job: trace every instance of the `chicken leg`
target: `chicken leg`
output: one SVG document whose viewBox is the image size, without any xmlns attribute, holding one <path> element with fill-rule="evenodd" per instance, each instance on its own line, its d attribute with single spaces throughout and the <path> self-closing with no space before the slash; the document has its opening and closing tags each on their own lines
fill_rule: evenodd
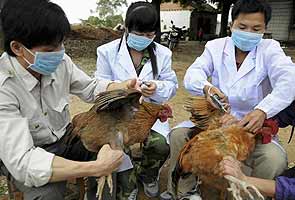
<svg viewBox="0 0 295 200">
<path fill-rule="evenodd" d="M 96 198 L 98 198 L 98 200 L 101 200 L 102 199 L 102 195 L 106 179 L 106 178 L 107 177 L 104 176 L 100 177 L 96 179 L 97 181 L 97 189 Z"/>
<path fill-rule="evenodd" d="M 264 200 L 264 198 L 257 188 L 253 185 L 247 183 L 236 178 L 232 176 L 227 175 L 223 177 L 229 181 L 230 186 L 228 189 L 229 192 L 231 192 L 235 200 L 242 200 L 246 198 L 242 198 L 241 191 L 246 195 L 247 195 L 247 199 L 256 200 Z"/>
<path fill-rule="evenodd" d="M 107 175 L 109 176 L 104 176 L 97 179 L 97 189 L 96 198 L 97 196 L 98 200 L 101 200 L 104 187 L 106 180 L 109 188 L 109 192 L 111 196 L 113 192 L 113 187 L 112 174 Z M 123 149 L 123 136 L 122 132 L 118 131 L 117 132 L 117 136 L 116 140 L 110 142 L 110 147 L 111 145 L 112 149 Z M 126 127 L 123 128 L 126 129 Z"/>
<path fill-rule="evenodd" d="M 107 175 L 109 176 L 105 176 L 97 178 L 97 189 L 96 198 L 98 198 L 98 200 L 101 200 L 102 199 L 102 195 L 105 183 L 107 181 L 108 186 L 110 191 L 109 191 L 112 196 L 113 188 L 112 174 Z"/>
</svg>

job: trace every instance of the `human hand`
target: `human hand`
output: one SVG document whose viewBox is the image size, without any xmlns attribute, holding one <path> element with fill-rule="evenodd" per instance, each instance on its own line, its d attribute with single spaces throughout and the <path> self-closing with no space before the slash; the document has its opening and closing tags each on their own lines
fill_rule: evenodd
<svg viewBox="0 0 295 200">
<path fill-rule="evenodd" d="M 141 83 L 140 89 L 141 88 L 142 95 L 145 97 L 149 97 L 153 95 L 155 92 L 157 88 L 157 87 L 156 83 L 152 82 L 144 81 Z"/>
<path fill-rule="evenodd" d="M 119 150 L 112 150 L 110 146 L 111 145 L 105 144 L 100 150 L 97 156 L 97 161 L 96 159 L 95 163 L 97 166 L 98 174 L 93 175 L 96 176 L 106 176 L 110 174 L 114 171 L 118 169 L 123 160 L 123 151 Z"/>
<path fill-rule="evenodd" d="M 222 125 L 223 126 L 229 126 L 233 124 L 238 124 L 239 120 L 232 115 L 225 113 L 227 114 L 225 114 L 220 118 L 220 122 Z"/>
<path fill-rule="evenodd" d="M 114 82 L 109 84 L 107 88 L 107 92 L 108 91 L 119 89 L 134 89 L 141 90 L 140 87 L 140 83 L 137 79 L 133 78 L 135 79 L 129 79 L 119 83 Z"/>
<path fill-rule="evenodd" d="M 230 111 L 230 107 L 229 102 L 227 96 L 226 96 L 217 88 L 213 86 L 205 85 L 203 89 L 205 96 L 208 102 L 214 107 L 218 109 L 219 109 L 213 101 L 211 97 L 209 96 L 216 94 L 220 98 L 219 100 L 223 105 L 223 106 L 228 112 Z"/>
<path fill-rule="evenodd" d="M 219 164 L 219 171 L 220 176 L 222 176 L 229 175 L 234 177 L 240 180 L 245 181 L 247 180 L 247 176 L 242 172 L 241 167 L 241 162 L 240 162 L 232 157 L 231 156 L 227 156 L 223 158 L 223 159 Z"/>
<path fill-rule="evenodd" d="M 266 118 L 266 113 L 263 111 L 259 109 L 254 109 L 256 110 L 252 111 L 244 116 L 242 120 L 240 121 L 238 125 L 244 127 L 244 129 L 250 132 L 256 133 L 259 129 L 261 129 Z"/>
</svg>

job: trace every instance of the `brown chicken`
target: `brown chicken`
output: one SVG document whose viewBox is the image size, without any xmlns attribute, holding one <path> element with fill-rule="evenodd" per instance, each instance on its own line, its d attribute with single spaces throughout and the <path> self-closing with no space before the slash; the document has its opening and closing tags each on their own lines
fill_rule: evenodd
<svg viewBox="0 0 295 200">
<path fill-rule="evenodd" d="M 194 134 L 195 135 L 183 148 L 180 153 L 178 163 L 173 174 L 173 178 L 176 191 L 177 189 L 177 183 L 180 177 L 186 174 L 191 173 L 199 177 L 202 183 L 201 186 L 201 192 L 203 199 L 208 199 L 205 191 L 202 191 L 202 188 L 214 188 L 220 191 L 220 199 L 223 199 L 226 191 L 227 183 L 225 179 L 220 177 L 218 173 L 219 163 L 225 156 L 231 156 L 240 161 L 245 160 L 253 149 L 255 144 L 255 140 L 253 136 L 242 128 L 236 125 L 232 125 L 225 127 L 221 127 L 219 120 L 223 113 L 210 105 L 204 97 L 193 97 L 184 107 L 192 114 L 191 119 L 195 124 L 197 129 Z"/>
<path fill-rule="evenodd" d="M 129 89 L 127 90 L 117 90 L 100 93 L 97 98 L 93 107 L 87 112 L 81 113 L 75 116 L 72 121 L 72 132 L 80 137 L 84 145 L 89 151 L 96 152 L 105 144 L 109 144 L 114 149 L 124 149 L 124 147 L 143 142 L 148 137 L 151 128 L 158 118 L 163 122 L 172 116 L 172 109 L 167 105 L 160 105 L 146 102 L 138 103 L 141 96 L 140 92 L 134 89 Z M 104 185 L 105 179 L 101 179 L 98 184 L 98 195 L 101 199 L 101 193 Z M 112 190 L 111 176 L 108 176 L 108 184 Z"/>
</svg>

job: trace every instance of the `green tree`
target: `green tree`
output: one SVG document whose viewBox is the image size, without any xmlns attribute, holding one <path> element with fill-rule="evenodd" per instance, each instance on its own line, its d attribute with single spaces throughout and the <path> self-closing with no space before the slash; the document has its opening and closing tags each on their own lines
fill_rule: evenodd
<svg viewBox="0 0 295 200">
<path fill-rule="evenodd" d="M 122 15 L 111 15 L 113 16 L 108 16 L 103 19 L 102 19 L 99 17 L 95 16 L 91 16 L 86 20 L 81 20 L 82 24 L 87 25 L 95 26 L 96 27 L 100 26 L 114 28 L 117 24 L 121 23 L 122 25 L 123 21 Z"/>
<path fill-rule="evenodd" d="M 102 19 L 104 19 L 108 16 L 114 16 L 118 9 L 119 8 L 124 5 L 127 6 L 127 1 L 125 0 L 111 0 L 113 1 L 105 0 L 98 0 L 96 4 L 97 4 L 96 11 Z"/>
<path fill-rule="evenodd" d="M 218 3 L 218 8 L 220 9 L 221 13 L 221 25 L 220 36 L 223 37 L 227 35 L 227 31 L 228 19 L 229 12 L 232 5 L 232 4 L 236 3 L 237 0 L 209 0 L 214 3 Z"/>
<path fill-rule="evenodd" d="M 161 31 L 161 27 L 160 22 L 161 22 L 160 17 L 160 5 L 162 2 L 166 2 L 163 0 L 152 0 L 151 4 L 152 3 L 153 4 L 157 11 L 158 15 L 157 30 L 156 29 L 157 34 L 155 39 L 153 39 L 157 42 L 160 42 Z"/>
<path fill-rule="evenodd" d="M 117 14 L 118 12 L 118 8 L 119 8 L 124 5 L 127 6 L 127 1 L 125 0 L 111 0 L 113 1 L 105 0 L 98 0 L 96 4 L 97 4 L 97 6 L 95 10 L 91 10 L 92 13 L 97 13 L 99 17 L 95 16 L 91 16 L 86 20 L 81 20 L 83 24 L 85 24 L 95 26 L 101 26 L 114 28 L 118 23 L 123 23 L 123 19 L 121 13 Z"/>
</svg>

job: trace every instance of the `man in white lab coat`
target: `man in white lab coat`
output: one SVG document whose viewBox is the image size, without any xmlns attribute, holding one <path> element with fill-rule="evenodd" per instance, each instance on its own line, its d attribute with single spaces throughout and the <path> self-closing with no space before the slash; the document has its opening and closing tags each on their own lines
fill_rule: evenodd
<svg viewBox="0 0 295 200">
<path fill-rule="evenodd" d="M 136 78 L 143 83 L 141 90 L 144 97 L 144 101 L 160 104 L 166 102 L 176 94 L 176 90 L 178 86 L 176 75 L 171 66 L 172 58 L 171 60 L 172 53 L 169 49 L 153 41 L 156 31 L 157 18 L 157 13 L 154 7 L 148 2 L 137 2 L 130 5 L 127 11 L 125 23 L 126 32 L 122 38 L 111 42 L 97 48 L 97 70 L 95 73 L 96 78 L 101 81 L 110 81 L 121 82 L 131 78 Z M 132 165 L 126 166 L 126 170 L 117 174 L 117 200 L 132 199 L 136 199 L 137 189 L 136 183 L 137 179 L 143 184 L 145 194 L 149 197 L 155 197 L 159 195 L 159 189 L 158 180 L 159 170 L 169 155 L 169 146 L 166 141 L 166 137 L 169 132 L 169 126 L 168 122 L 163 123 L 158 120 L 152 128 L 149 138 L 144 142 L 142 159 L 140 166 L 133 168 Z"/>
<path fill-rule="evenodd" d="M 251 132 L 255 132 L 261 128 L 265 120 L 272 117 L 285 108 L 294 100 L 295 94 L 295 66 L 292 62 L 290 57 L 287 57 L 277 41 L 270 39 L 262 39 L 264 33 L 267 25 L 271 17 L 271 9 L 266 2 L 259 0 L 239 0 L 234 6 L 232 12 L 232 21 L 231 28 L 232 36 L 218 39 L 208 42 L 202 55 L 196 59 L 194 63 L 188 68 L 184 78 L 184 86 L 192 95 L 206 95 L 208 100 L 213 104 L 208 94 L 209 87 L 212 94 L 216 93 L 222 98 L 222 102 L 231 107 L 231 115 L 234 117 L 228 116 L 223 119 L 224 124 L 230 123 L 237 119 L 240 125 Z M 280 174 L 287 166 L 287 159 L 286 154 L 282 147 L 278 144 L 277 138 L 273 138 L 272 142 L 267 144 L 262 144 L 259 140 L 255 149 L 251 156 L 245 162 L 246 165 L 252 168 L 251 176 L 257 177 L 271 179 Z M 171 156 L 172 164 L 176 162 L 177 157 L 173 155 L 178 153 L 187 139 L 187 128 L 183 128 L 174 130 L 171 135 Z M 194 178 L 190 177 L 182 184 L 184 193 L 192 188 L 195 182 Z M 171 179 L 168 183 L 168 191 L 162 194 L 167 196 L 171 192 Z M 207 80 L 210 76 L 212 80 L 211 84 Z M 169 166 L 172 170 L 174 165 Z"/>
</svg>

